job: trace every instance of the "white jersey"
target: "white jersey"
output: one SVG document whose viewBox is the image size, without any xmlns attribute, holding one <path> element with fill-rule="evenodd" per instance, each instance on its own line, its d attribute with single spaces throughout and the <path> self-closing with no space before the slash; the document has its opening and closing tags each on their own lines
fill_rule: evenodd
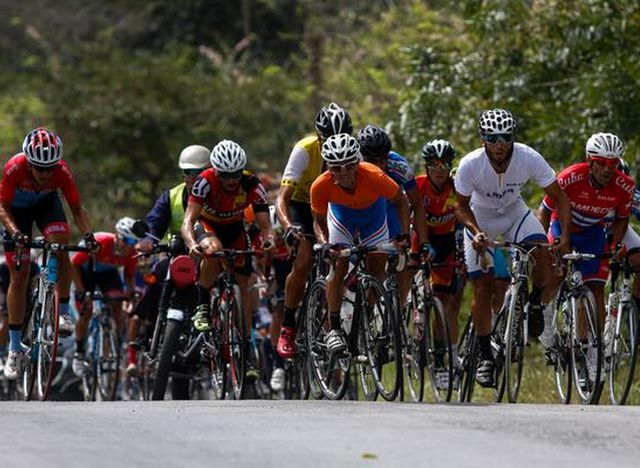
<svg viewBox="0 0 640 468">
<path fill-rule="evenodd" d="M 552 184 L 556 178 L 555 172 L 540 154 L 528 146 L 521 143 L 514 143 L 513 153 L 508 167 L 505 173 L 498 174 L 491 165 L 483 146 L 464 156 L 461 160 L 454 179 L 456 191 L 463 196 L 471 196 L 470 207 L 475 211 L 491 212 L 498 215 L 503 214 L 518 205 L 525 205 L 521 195 L 522 188 L 529 179 L 533 179 L 538 185 L 544 188 Z"/>
</svg>

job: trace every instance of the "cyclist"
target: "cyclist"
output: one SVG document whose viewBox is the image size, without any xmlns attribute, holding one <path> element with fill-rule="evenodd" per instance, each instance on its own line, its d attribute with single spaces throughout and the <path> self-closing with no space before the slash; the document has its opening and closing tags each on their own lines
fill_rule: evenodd
<svg viewBox="0 0 640 468">
<path fill-rule="evenodd" d="M 568 200 L 557 183 L 554 171 L 540 154 L 528 146 L 515 142 L 516 121 L 511 112 L 503 109 L 493 109 L 482 113 L 478 126 L 483 145 L 462 158 L 454 180 L 457 194 L 456 215 L 465 226 L 464 238 L 465 260 L 469 277 L 473 287 L 472 318 L 478 337 L 480 356 L 476 379 L 481 386 L 490 387 L 494 385 L 494 361 L 490 342 L 492 309 L 491 304 L 494 283 L 492 254 L 494 249 L 488 247 L 488 238 L 494 239 L 500 236 L 510 242 L 546 242 L 546 235 L 540 221 L 534 216 L 521 197 L 521 191 L 528 179 L 533 178 L 557 205 L 559 219 L 564 229 L 558 249 L 563 251 L 568 248 L 569 239 L 566 227 L 570 221 Z M 533 286 L 528 303 L 529 333 L 532 337 L 539 337 L 544 327 L 541 301 L 550 299 L 550 293 L 544 290 L 551 273 L 551 262 L 546 251 L 537 251 L 532 254 L 536 260 L 533 275 Z M 478 255 L 486 251 L 490 252 L 488 256 Z"/>
<path fill-rule="evenodd" d="M 22 249 L 23 268 L 16 270 L 15 253 L 31 236 L 34 221 L 47 241 L 68 244 L 71 236 L 58 190 L 62 191 L 78 228 L 84 234 L 85 246 L 96 247 L 87 213 L 82 205 L 79 193 L 68 165 L 62 160 L 63 146 L 59 136 L 44 127 L 39 127 L 30 131 L 23 141 L 22 152 L 14 156 L 5 164 L 0 185 L 0 221 L 4 226 L 5 253 L 11 279 L 7 294 L 9 321 L 9 351 L 4 371 L 7 379 L 16 379 L 20 371 L 24 354 L 21 343 L 21 330 L 24 318 L 30 273 L 28 249 Z M 59 331 L 61 335 L 70 335 L 75 330 L 70 315 L 69 297 L 70 293 L 70 264 L 68 255 L 59 253 Z"/>
<path fill-rule="evenodd" d="M 201 172 L 210 167 L 210 150 L 202 145 L 189 145 L 181 151 L 178 161 L 178 166 L 182 173 L 183 178 L 182 182 L 171 188 L 163 191 L 148 214 L 146 220 L 149 230 L 149 235 L 143 239 L 136 245 L 136 249 L 141 252 L 147 253 L 152 251 L 158 239 L 169 239 L 173 236 L 181 237 L 180 230 L 187 204 L 188 197 L 194 183 Z M 136 341 L 140 327 L 140 319 L 154 324 L 156 318 L 158 305 L 162 288 L 161 281 L 154 281 L 146 287 L 140 300 L 135 307 L 128 327 L 127 366 L 126 373 L 132 376 L 137 370 L 137 357 L 138 345 Z M 154 265 L 152 273 L 156 278 L 165 278 L 170 258 L 165 257 Z"/>
<path fill-rule="evenodd" d="M 407 198 L 402 189 L 387 175 L 375 165 L 361 161 L 360 149 L 357 140 L 348 134 L 342 133 L 327 138 L 322 147 L 322 157 L 326 161 L 328 169 L 313 184 L 310 191 L 311 206 L 314 219 L 318 241 L 325 244 L 350 246 L 356 244 L 356 237 L 363 245 L 374 246 L 389 240 L 386 211 L 387 200 L 395 203 L 399 214 L 400 230 L 395 240 L 399 243 L 407 243 L 409 239 L 409 206 Z M 335 266 L 335 273 L 332 279 L 328 282 L 326 291 L 331 331 L 327 334 L 326 345 L 331 353 L 341 353 L 346 347 L 346 340 L 341 326 L 340 311 L 343 293 L 343 281 L 348 269 L 348 258 L 337 258 Z M 370 273 L 381 280 L 384 276 L 385 257 L 369 258 L 368 266 Z"/>
<path fill-rule="evenodd" d="M 181 229 L 182 236 L 191 255 L 198 257 L 217 252 L 224 248 L 247 249 L 251 246 L 243 222 L 243 212 L 249 205 L 253 206 L 256 222 L 260 229 L 263 241 L 263 247 L 266 251 L 273 243 L 273 236 L 270 223 L 265 189 L 257 177 L 252 173 L 245 170 L 247 159 L 245 151 L 235 141 L 223 140 L 214 147 L 210 157 L 212 168 L 203 171 L 194 184 L 189 199 Z M 220 263 L 218 259 L 205 257 L 201 259 L 198 299 L 198 305 L 193 318 L 194 326 L 199 332 L 211 329 L 210 316 L 210 291 L 220 271 Z M 237 281 L 241 291 L 246 324 L 251 324 L 252 314 L 248 280 L 252 270 L 251 262 L 243 257 L 238 259 L 235 270 Z"/>
<path fill-rule="evenodd" d="M 360 152 L 364 160 L 377 166 L 396 182 L 404 190 L 413 212 L 414 227 L 419 245 L 424 249 L 430 248 L 426 243 L 427 238 L 427 227 L 425 219 L 424 206 L 419 193 L 413 171 L 407 160 L 396 152 L 391 151 L 391 141 L 387 133 L 381 128 L 374 125 L 368 125 L 359 131 L 356 137 L 360 146 Z M 390 238 L 394 238 L 400 233 L 401 229 L 397 207 L 390 201 L 387 205 L 387 222 Z M 401 307 L 405 304 L 411 281 L 411 271 L 406 269 L 398 274 L 398 279 Z"/>
<path fill-rule="evenodd" d="M 456 241 L 455 190 L 451 172 L 456 154 L 455 148 L 449 141 L 442 139 L 435 139 L 427 142 L 422 148 L 422 156 L 424 160 L 426 174 L 416 177 L 417 188 L 428 228 L 428 243 L 434 250 L 433 263 L 450 263 L 450 266 L 435 267 L 431 273 L 431 278 L 434 294 L 439 298 L 448 317 L 448 326 L 454 355 L 457 355 L 458 315 L 460 305 L 458 297 L 463 285 L 462 277 L 456 277 L 454 263 L 456 259 Z M 448 385 L 448 371 L 441 367 L 436 370 L 437 381 L 443 389 Z M 424 326 L 424 320 L 421 311 L 416 310 L 415 322 L 417 326 Z M 446 349 L 446 344 L 436 336 L 435 351 Z M 439 363 L 443 362 L 444 351 L 435 355 Z M 418 246 L 417 239 L 414 235 L 412 249 L 417 252 Z"/>
<path fill-rule="evenodd" d="M 286 165 L 276 203 L 277 214 L 285 233 L 285 242 L 290 246 L 297 244 L 297 253 L 293 262 L 292 271 L 287 277 L 285 288 L 284 318 L 281 332 L 276 351 L 284 358 L 291 358 L 296 354 L 295 337 L 295 313 L 305 293 L 305 286 L 313 264 L 312 244 L 315 240 L 309 193 L 312 183 L 326 169 L 321 153 L 322 144 L 331 136 L 340 133 L 352 134 L 353 128 L 349 114 L 346 110 L 332 102 L 329 106 L 322 107 L 316 116 L 315 123 L 316 134 L 304 138 L 296 143 Z"/>
<path fill-rule="evenodd" d="M 610 245 L 613 251 L 616 245 L 621 242 L 627 230 L 634 190 L 633 180 L 617 169 L 624 151 L 623 143 L 616 135 L 609 133 L 595 133 L 586 141 L 586 161 L 569 166 L 559 173 L 557 179 L 571 206 L 571 224 L 568 229 L 571 237 L 571 246 L 578 252 L 584 253 L 603 254 L 607 249 L 607 224 L 611 223 L 611 240 Z M 604 304 L 604 288 L 608 275 L 608 260 L 602 259 L 581 261 L 577 266 L 587 287 L 593 292 L 600 318 L 600 325 L 604 324 L 605 311 Z M 549 236 L 552 240 L 567 231 L 558 221 L 557 209 L 555 201 L 545 196 L 540 211 L 540 217 L 544 226 L 549 228 Z M 544 334 L 542 342 L 547 348 L 553 345 L 553 313 L 548 307 L 545 314 L 547 333 Z M 590 352 L 587 356 L 587 365 L 591 373 L 596 371 L 594 357 Z M 563 277 L 555 276 L 555 290 L 559 287 Z"/>
<path fill-rule="evenodd" d="M 75 330 L 76 348 L 72 363 L 73 372 L 78 376 L 82 376 L 88 369 L 88 364 L 85 357 L 85 339 L 91 316 L 91 302 L 85 304 L 85 293 L 94 291 L 97 286 L 105 297 L 120 298 L 125 297 L 125 287 L 118 271 L 118 267 L 124 267 L 124 278 L 126 285 L 126 291 L 130 294 L 135 291 L 135 276 L 137 264 L 135 245 L 141 240 L 131 231 L 135 220 L 129 217 L 124 217 L 117 222 L 115 226 L 116 233 L 98 232 L 95 236 L 100 249 L 95 256 L 95 271 L 89 271 L 90 254 L 83 252 L 77 252 L 72 257 L 72 274 L 76 290 L 77 308 L 79 315 Z M 110 306 L 112 316 L 117 324 L 118 335 L 121 335 L 123 322 L 122 311 L 122 304 L 114 301 Z"/>
</svg>

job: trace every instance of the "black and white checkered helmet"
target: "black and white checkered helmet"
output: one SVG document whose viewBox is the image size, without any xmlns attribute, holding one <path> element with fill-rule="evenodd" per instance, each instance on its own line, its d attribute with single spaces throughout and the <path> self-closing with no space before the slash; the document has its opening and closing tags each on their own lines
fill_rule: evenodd
<svg viewBox="0 0 640 468">
<path fill-rule="evenodd" d="M 503 109 L 493 109 L 483 112 L 479 120 L 478 127 L 480 134 L 515 134 L 517 125 L 516 120 L 512 113 Z"/>
</svg>

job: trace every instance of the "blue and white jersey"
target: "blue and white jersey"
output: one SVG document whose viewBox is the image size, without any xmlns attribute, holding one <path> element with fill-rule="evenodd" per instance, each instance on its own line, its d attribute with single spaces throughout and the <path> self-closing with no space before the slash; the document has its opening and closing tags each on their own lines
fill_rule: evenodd
<svg viewBox="0 0 640 468">
<path fill-rule="evenodd" d="M 632 213 L 635 215 L 636 219 L 640 220 L 640 189 L 636 188 L 634 191 L 634 193 L 632 201 Z"/>
<path fill-rule="evenodd" d="M 416 187 L 416 183 L 414 173 L 411 166 L 405 158 L 395 152 L 391 151 L 388 157 L 387 167 L 385 172 L 399 185 L 406 191 L 410 190 Z"/>
</svg>

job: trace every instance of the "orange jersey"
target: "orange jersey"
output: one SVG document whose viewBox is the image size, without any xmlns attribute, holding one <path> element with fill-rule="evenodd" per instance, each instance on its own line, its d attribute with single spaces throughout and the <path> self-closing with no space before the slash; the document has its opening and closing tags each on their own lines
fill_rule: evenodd
<svg viewBox="0 0 640 468">
<path fill-rule="evenodd" d="M 416 177 L 417 189 L 421 196 L 425 207 L 425 212 L 426 220 L 430 233 L 437 234 L 443 234 L 453 232 L 456 225 L 455 208 L 456 198 L 454 186 L 452 181 L 448 181 L 442 193 L 437 193 L 434 189 L 427 175 L 421 175 Z"/>
<path fill-rule="evenodd" d="M 349 193 L 335 183 L 330 172 L 326 171 L 315 180 L 311 187 L 310 194 L 312 211 L 325 216 L 328 210 L 328 204 L 332 203 L 353 209 L 365 209 L 371 206 L 381 197 L 389 200 L 394 198 L 400 189 L 396 183 L 378 167 L 370 163 L 360 162 L 357 169 L 355 193 Z"/>
</svg>

